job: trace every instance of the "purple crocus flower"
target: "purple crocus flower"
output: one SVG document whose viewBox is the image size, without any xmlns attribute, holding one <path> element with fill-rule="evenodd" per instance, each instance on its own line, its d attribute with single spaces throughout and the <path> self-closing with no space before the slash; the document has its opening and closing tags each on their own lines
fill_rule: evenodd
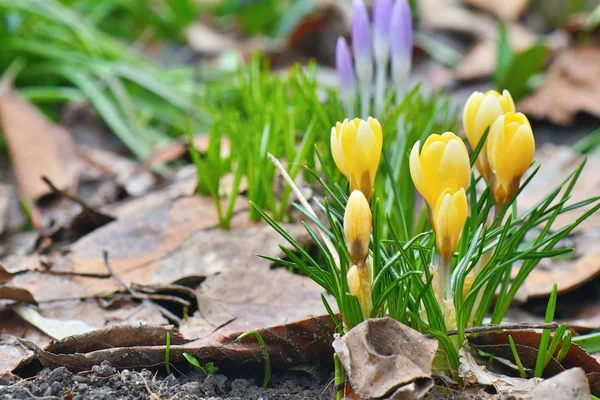
<svg viewBox="0 0 600 400">
<path fill-rule="evenodd" d="M 375 0 L 373 4 L 373 51 L 376 63 L 385 64 L 389 58 L 389 36 L 391 17 L 393 6 L 393 0 Z"/>
<path fill-rule="evenodd" d="M 372 39 L 369 18 L 366 6 L 363 0 L 354 0 L 353 5 L 353 14 L 351 28 L 351 36 L 355 62 L 356 74 L 361 85 L 370 85 L 372 82 L 373 71 L 372 60 Z"/>
<path fill-rule="evenodd" d="M 356 91 L 356 80 L 353 63 L 350 51 L 345 39 L 342 37 L 338 37 L 336 45 L 336 68 L 341 91 L 350 95 L 355 95 Z"/>
<path fill-rule="evenodd" d="M 413 38 L 411 12 L 410 6 L 407 0 L 396 0 L 392 10 L 389 33 L 392 67 L 392 78 L 396 86 L 400 86 L 404 84 L 409 76 L 412 59 Z"/>
</svg>

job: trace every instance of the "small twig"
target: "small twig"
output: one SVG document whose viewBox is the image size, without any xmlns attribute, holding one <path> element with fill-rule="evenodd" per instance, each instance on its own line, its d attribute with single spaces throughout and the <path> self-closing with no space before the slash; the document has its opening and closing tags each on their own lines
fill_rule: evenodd
<svg viewBox="0 0 600 400">
<path fill-rule="evenodd" d="M 558 327 L 558 323 L 554 322 L 550 323 L 517 323 L 499 324 L 485 325 L 467 328 L 464 331 L 464 333 L 481 333 L 494 331 L 501 330 L 516 330 L 539 329 L 550 329 L 554 330 Z M 448 336 L 457 335 L 459 330 L 451 330 L 444 333 Z M 433 338 L 434 336 L 430 334 L 425 335 L 430 338 Z"/>
<path fill-rule="evenodd" d="M 109 272 L 112 277 L 131 294 L 134 298 L 139 299 L 147 299 L 147 296 L 134 290 L 121 279 L 114 271 L 110 265 L 109 260 L 109 254 L 107 250 L 103 250 L 103 257 L 105 266 Z"/>
<path fill-rule="evenodd" d="M 211 333 L 214 333 L 219 330 L 223 328 L 233 322 L 238 318 L 236 317 L 234 317 L 229 320 L 221 324 L 216 327 L 215 328 Z"/>
<path fill-rule="evenodd" d="M 62 197 L 75 203 L 79 205 L 86 210 L 97 213 L 99 212 L 95 210 L 79 197 L 72 194 L 67 191 L 57 188 L 53 182 L 46 176 L 42 176 L 41 178 L 55 195 Z M 112 218 L 114 221 L 114 217 L 109 217 Z"/>
<path fill-rule="evenodd" d="M 270 153 L 267 154 L 269 159 L 281 173 L 284 179 L 290 187 L 302 205 L 310 214 L 316 218 L 317 215 L 306 199 L 302 194 L 297 186 L 291 178 L 285 169 L 281 164 L 279 160 Z M 334 258 L 335 262 L 339 267 L 339 255 L 335 247 L 328 236 L 319 228 L 318 229 L 322 239 L 330 252 Z"/>
<path fill-rule="evenodd" d="M 103 249 L 103 255 L 105 267 L 106 267 L 112 277 L 131 294 L 132 297 L 139 300 L 148 300 L 152 302 L 160 311 L 163 316 L 172 321 L 178 324 L 181 324 L 182 320 L 176 315 L 161 305 L 153 301 L 152 297 L 143 293 L 138 292 L 133 289 L 122 280 L 114 271 L 110 265 L 108 251 Z"/>
</svg>

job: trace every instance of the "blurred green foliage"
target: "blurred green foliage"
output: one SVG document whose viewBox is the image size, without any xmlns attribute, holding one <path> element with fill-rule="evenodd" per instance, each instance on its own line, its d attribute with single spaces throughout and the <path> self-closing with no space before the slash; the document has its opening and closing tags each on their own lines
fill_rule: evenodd
<svg viewBox="0 0 600 400">
<path fill-rule="evenodd" d="M 58 118 L 60 106 L 72 101 L 91 106 L 105 123 L 139 159 L 146 158 L 153 146 L 185 133 L 185 118 L 190 114 L 196 131 L 208 128 L 210 116 L 196 102 L 203 92 L 195 83 L 196 74 L 193 68 L 187 66 L 171 68 L 160 66 L 141 51 L 152 38 L 170 38 L 171 33 L 181 34 L 189 17 L 185 4 L 191 6 L 191 0 L 168 2 L 161 2 L 169 12 L 161 13 L 150 13 L 142 6 L 147 2 L 139 0 L 109 0 L 100 3 L 94 0 L 66 0 L 62 2 L 51 0 L 0 0 L 0 41 L 3 47 L 0 53 L 0 71 L 6 72 L 15 62 L 22 65 L 14 75 L 14 83 L 21 94 L 41 107 L 53 118 Z M 144 26 L 158 29 L 154 34 L 137 41 L 132 38 L 137 34 L 136 25 L 144 32 Z M 163 48 L 163 59 L 171 59 L 170 48 Z M 204 78 L 210 78 L 210 71 L 203 69 Z M 139 21 L 137 25 L 127 23 L 128 18 Z M 155 28 L 154 17 L 161 21 Z"/>
</svg>

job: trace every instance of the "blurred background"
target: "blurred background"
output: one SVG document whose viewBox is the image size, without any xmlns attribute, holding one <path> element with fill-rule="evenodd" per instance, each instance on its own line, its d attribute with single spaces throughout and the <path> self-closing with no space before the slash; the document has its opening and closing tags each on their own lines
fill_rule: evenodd
<svg viewBox="0 0 600 400">
<path fill-rule="evenodd" d="M 242 126 L 260 131 L 268 124 L 263 120 L 227 127 L 232 117 L 274 112 L 268 102 L 248 102 L 257 99 L 252 77 L 245 88 L 241 76 L 255 76 L 266 97 L 270 95 L 270 81 L 280 80 L 284 91 L 305 75 L 292 72 L 306 70 L 317 93 L 338 89 L 338 79 L 334 68 L 337 37 L 346 38 L 351 48 L 352 0 L 77 0 L 0 0 L 0 91 L 0 176 L 6 195 L 0 211 L 13 209 L 3 220 L 3 229 L 16 232 L 25 225 L 45 226 L 45 207 L 52 203 L 53 193 L 31 169 L 45 170 L 59 189 L 78 187 L 77 192 L 93 204 L 105 204 L 129 196 L 139 196 L 178 169 L 170 167 L 190 157 L 186 148 L 192 137 L 200 157 L 227 156 L 228 141 L 237 137 L 232 131 Z M 412 0 L 411 4 L 414 33 L 413 61 L 407 89 L 419 83 L 425 92 L 438 93 L 448 99 L 455 121 L 472 90 L 510 89 L 519 110 L 531 118 L 537 140 L 570 145 L 578 153 L 593 152 L 600 142 L 599 120 L 600 114 L 600 10 L 597 0 Z M 308 123 L 296 122 L 298 141 Z M 106 174 L 119 184 L 101 186 Z M 328 133 L 325 123 L 317 129 L 327 142 Z M 226 171 L 233 169 L 226 163 L 210 164 Z M 208 140 L 216 129 L 218 139 Z"/>
</svg>

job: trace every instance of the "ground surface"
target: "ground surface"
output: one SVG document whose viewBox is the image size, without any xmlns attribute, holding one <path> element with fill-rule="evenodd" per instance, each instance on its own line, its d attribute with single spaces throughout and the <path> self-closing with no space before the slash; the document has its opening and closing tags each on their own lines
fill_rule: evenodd
<svg viewBox="0 0 600 400">
<path fill-rule="evenodd" d="M 273 376 L 269 387 L 264 389 L 252 379 L 229 379 L 225 375 L 217 374 L 207 377 L 195 372 L 184 375 L 161 377 L 146 369 L 140 371 L 117 371 L 109 365 L 95 366 L 90 374 L 73 374 L 63 367 L 52 370 L 46 369 L 31 379 L 12 382 L 0 382 L 0 400 L 27 399 L 61 400 L 65 399 L 108 400 L 209 399 L 214 400 L 223 399 L 307 400 L 330 399 L 331 395 L 327 386 L 329 381 L 304 373 L 286 374 L 282 376 Z"/>
</svg>

